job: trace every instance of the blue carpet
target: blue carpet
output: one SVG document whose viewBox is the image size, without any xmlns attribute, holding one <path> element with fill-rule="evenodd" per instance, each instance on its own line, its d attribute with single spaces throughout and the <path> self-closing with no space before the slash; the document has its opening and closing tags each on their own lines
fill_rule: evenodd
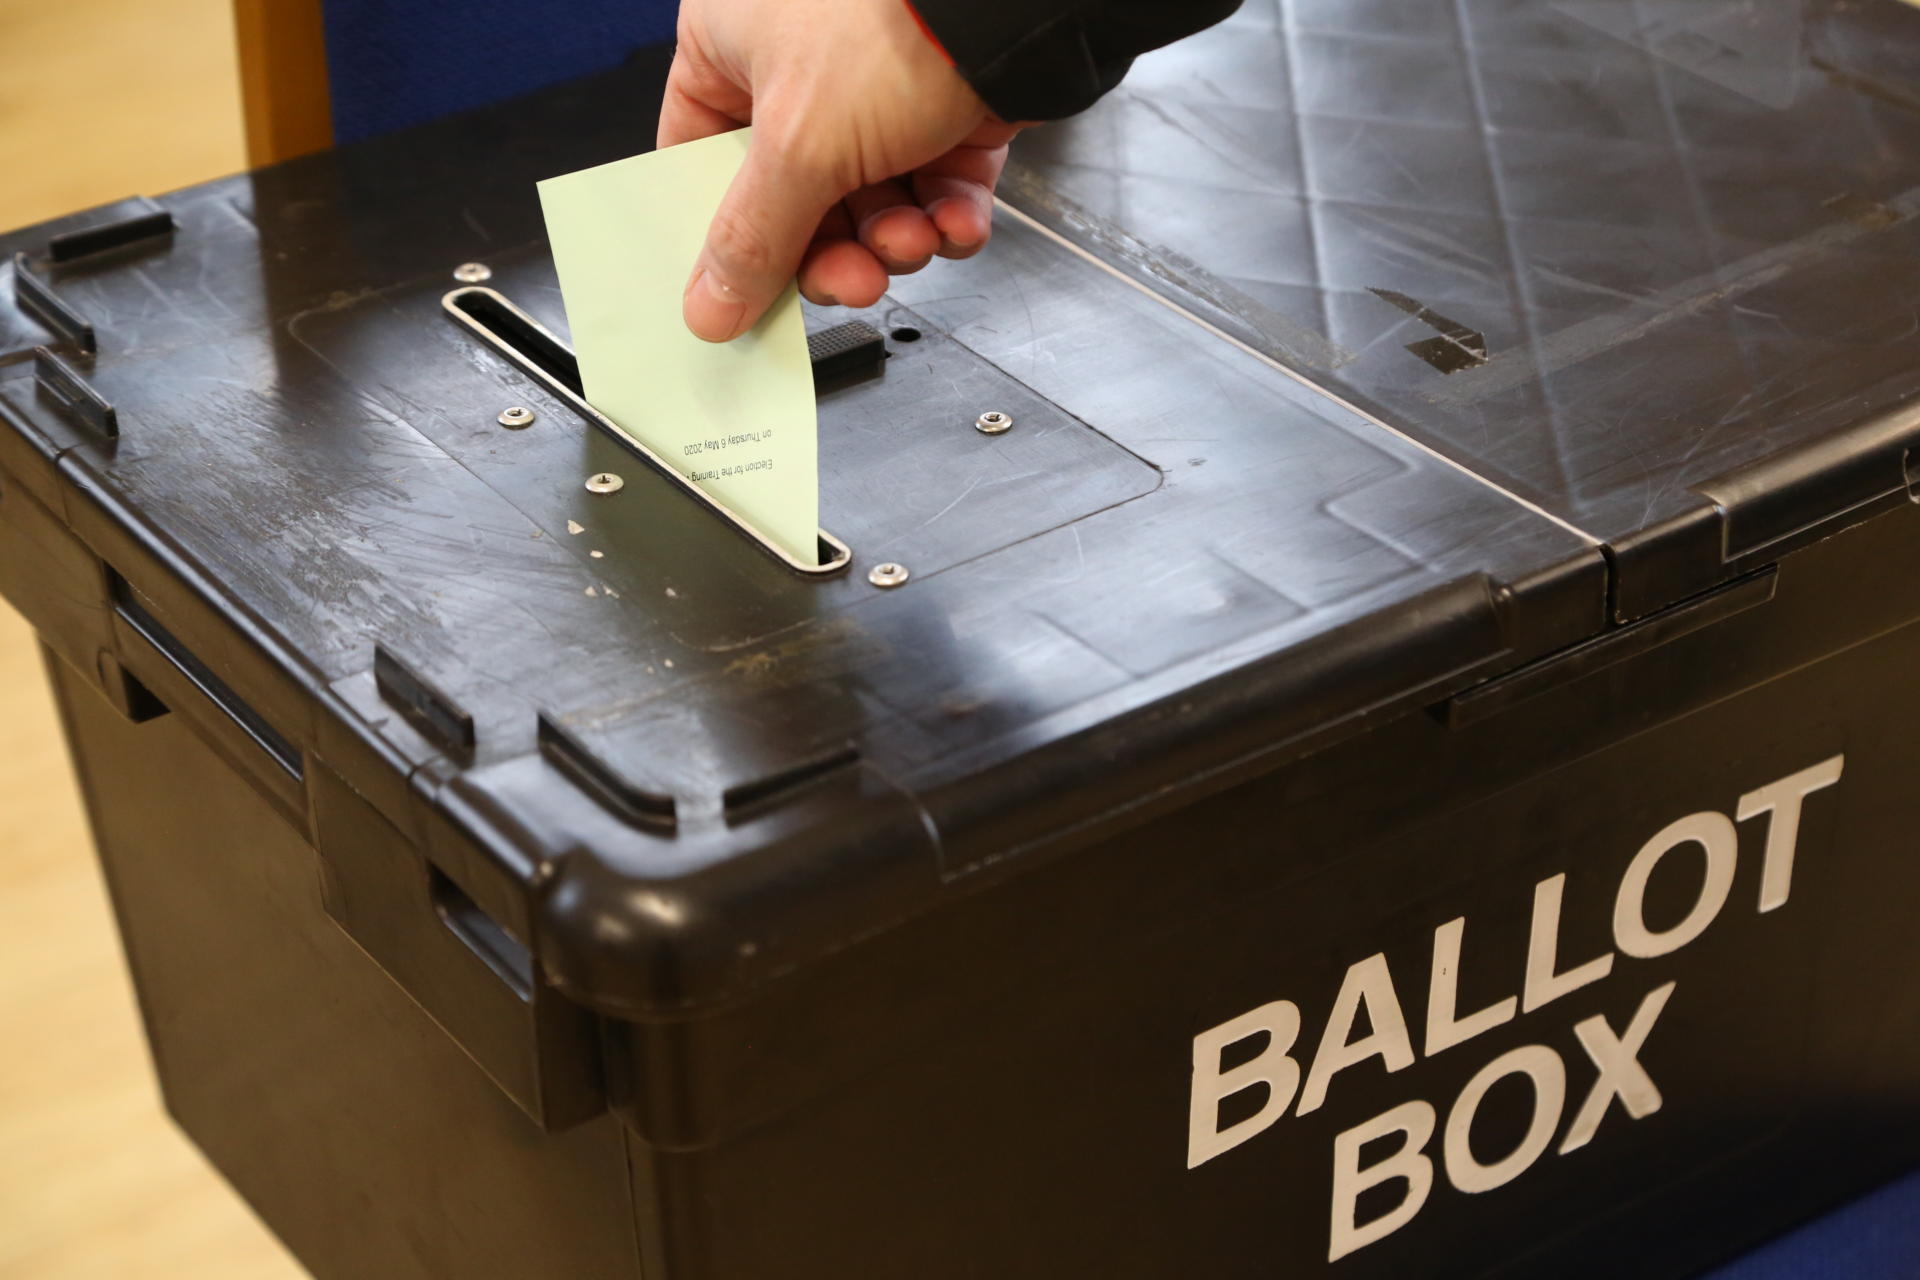
<svg viewBox="0 0 1920 1280">
<path fill-rule="evenodd" d="M 1712 1272 L 1705 1280 L 1913 1280 L 1920 1275 L 1920 1171 L 1916 1171 Z"/>
</svg>

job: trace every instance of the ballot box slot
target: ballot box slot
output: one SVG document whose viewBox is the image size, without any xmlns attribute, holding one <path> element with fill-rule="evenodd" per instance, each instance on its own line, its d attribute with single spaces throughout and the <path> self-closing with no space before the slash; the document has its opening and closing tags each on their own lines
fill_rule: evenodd
<svg viewBox="0 0 1920 1280">
<path fill-rule="evenodd" d="M 842 574 L 853 559 L 849 546 L 824 529 L 818 532 L 818 565 L 806 564 L 788 552 L 749 522 L 689 479 L 585 400 L 575 353 L 537 320 L 493 289 L 475 286 L 455 290 L 443 296 L 443 309 L 456 321 L 494 347 L 585 418 L 789 569 L 812 578 Z"/>
<path fill-rule="evenodd" d="M 585 396 L 577 358 L 554 334 L 493 290 L 475 288 L 460 290 L 448 295 L 448 304 L 474 328 L 527 369 L 576 398 Z"/>
</svg>

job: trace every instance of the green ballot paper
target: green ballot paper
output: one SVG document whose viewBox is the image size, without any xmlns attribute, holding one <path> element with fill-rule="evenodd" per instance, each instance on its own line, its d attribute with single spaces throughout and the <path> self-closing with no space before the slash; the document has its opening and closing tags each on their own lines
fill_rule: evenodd
<svg viewBox="0 0 1920 1280">
<path fill-rule="evenodd" d="M 615 425 L 643 443 L 805 566 L 819 565 L 817 421 L 810 361 L 797 290 L 791 287 L 753 331 L 726 345 L 707 344 L 690 333 L 682 321 L 682 296 L 714 213 L 746 154 L 751 130 L 740 130 L 543 181 L 538 187 L 586 398 Z"/>
</svg>

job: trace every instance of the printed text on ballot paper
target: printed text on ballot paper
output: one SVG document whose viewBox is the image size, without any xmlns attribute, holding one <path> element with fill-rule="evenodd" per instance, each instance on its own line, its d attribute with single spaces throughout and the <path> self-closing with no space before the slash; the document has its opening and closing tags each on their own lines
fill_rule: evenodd
<svg viewBox="0 0 1920 1280">
<path fill-rule="evenodd" d="M 758 446 L 771 444 L 776 429 L 767 428 L 690 441 L 683 446 L 683 456 L 710 461 L 717 455 L 725 453 L 732 455 L 729 461 L 705 467 L 693 466 L 687 472 L 689 478 L 697 482 L 775 470 L 775 459 L 765 454 L 751 457 L 739 456 Z"/>
</svg>

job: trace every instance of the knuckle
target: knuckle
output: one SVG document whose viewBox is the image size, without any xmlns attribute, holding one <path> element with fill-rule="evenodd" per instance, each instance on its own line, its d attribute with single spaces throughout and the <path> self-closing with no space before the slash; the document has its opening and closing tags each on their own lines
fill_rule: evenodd
<svg viewBox="0 0 1920 1280">
<path fill-rule="evenodd" d="M 761 279 L 773 274 L 779 266 L 775 250 L 765 230 L 737 207 L 726 207 L 717 213 L 712 224 L 709 240 L 711 256 L 724 273 L 745 278 Z"/>
</svg>

